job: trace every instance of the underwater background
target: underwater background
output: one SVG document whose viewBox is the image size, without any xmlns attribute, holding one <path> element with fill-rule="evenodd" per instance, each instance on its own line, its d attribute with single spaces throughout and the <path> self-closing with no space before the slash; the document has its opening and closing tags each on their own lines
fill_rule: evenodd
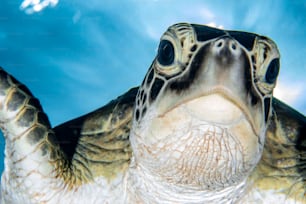
<svg viewBox="0 0 306 204">
<path fill-rule="evenodd" d="M 40 101 L 53 126 L 82 115 L 96 109 L 125 92 L 130 88 L 140 84 L 156 53 L 160 37 L 170 25 L 180 22 L 186 22 L 209 25 L 214 27 L 252 32 L 271 37 L 277 44 L 281 54 L 281 69 L 274 95 L 293 107 L 305 115 L 306 109 L 306 1 L 266 0 L 247 1 L 241 0 L 193 0 L 187 1 L 171 0 L 45 0 L 0 0 L 0 66 L 27 86 Z M 0 173 L 3 169 L 4 137 L 0 134 Z"/>
</svg>

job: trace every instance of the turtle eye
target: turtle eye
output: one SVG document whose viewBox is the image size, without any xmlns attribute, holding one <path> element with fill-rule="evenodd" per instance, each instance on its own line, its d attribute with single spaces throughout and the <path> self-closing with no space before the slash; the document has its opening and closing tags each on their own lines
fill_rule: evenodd
<svg viewBox="0 0 306 204">
<path fill-rule="evenodd" d="M 174 50 L 173 44 L 170 41 L 166 40 L 162 40 L 160 43 L 158 50 L 158 54 L 157 59 L 161 65 L 165 66 L 170 65 L 174 62 L 175 55 Z"/>
<path fill-rule="evenodd" d="M 279 59 L 277 58 L 278 59 L 273 59 L 271 63 L 270 63 L 268 67 L 265 75 L 265 79 L 267 83 L 271 84 L 275 82 L 279 72 Z"/>
</svg>

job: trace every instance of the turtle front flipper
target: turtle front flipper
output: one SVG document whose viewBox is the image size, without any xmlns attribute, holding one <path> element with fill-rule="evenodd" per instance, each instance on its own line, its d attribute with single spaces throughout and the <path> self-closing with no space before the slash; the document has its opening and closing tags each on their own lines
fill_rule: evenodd
<svg viewBox="0 0 306 204">
<path fill-rule="evenodd" d="M 65 181 L 69 179 L 69 170 L 64 154 L 60 149 L 56 141 L 56 137 L 51 127 L 50 123 L 39 102 L 24 85 L 20 83 L 13 77 L 0 68 L 0 125 L 1 129 L 4 134 L 6 144 L 5 149 L 5 167 L 1 180 L 1 203 L 43 203 L 56 194 L 56 189 L 60 189 L 61 185 L 64 189 Z"/>
<path fill-rule="evenodd" d="M 130 162 L 131 154 L 129 135 L 135 98 L 138 88 L 134 88 L 106 105 L 90 113 L 56 127 L 52 129 L 48 119 L 39 102 L 26 87 L 0 68 L 0 126 L 5 138 L 5 167 L 2 177 L 0 203 L 86 203 L 122 203 L 124 199 L 124 185 L 119 185 L 125 180 L 125 173 Z"/>
</svg>

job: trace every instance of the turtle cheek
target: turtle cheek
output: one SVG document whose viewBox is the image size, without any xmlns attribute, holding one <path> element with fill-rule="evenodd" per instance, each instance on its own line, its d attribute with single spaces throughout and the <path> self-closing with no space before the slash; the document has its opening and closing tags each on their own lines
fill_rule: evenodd
<svg viewBox="0 0 306 204">
<path fill-rule="evenodd" d="M 237 140 L 237 142 L 241 144 L 242 145 L 243 153 L 243 160 L 247 170 L 251 171 L 256 165 L 258 162 L 262 154 L 263 144 L 263 142 L 261 142 L 263 135 L 259 135 L 254 132 L 252 127 L 248 121 L 246 120 L 242 120 L 230 127 L 229 131 L 234 135 Z"/>
</svg>

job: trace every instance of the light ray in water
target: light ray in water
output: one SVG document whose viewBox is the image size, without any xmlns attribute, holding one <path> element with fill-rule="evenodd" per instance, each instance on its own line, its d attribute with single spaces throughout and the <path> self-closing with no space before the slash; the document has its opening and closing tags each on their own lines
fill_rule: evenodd
<svg viewBox="0 0 306 204">
<path fill-rule="evenodd" d="M 42 11 L 45 8 L 49 6 L 53 7 L 57 5 L 58 4 L 58 0 L 25 0 L 21 3 L 20 8 L 20 9 L 25 11 L 28 14 L 33 14 L 33 13 Z"/>
</svg>

